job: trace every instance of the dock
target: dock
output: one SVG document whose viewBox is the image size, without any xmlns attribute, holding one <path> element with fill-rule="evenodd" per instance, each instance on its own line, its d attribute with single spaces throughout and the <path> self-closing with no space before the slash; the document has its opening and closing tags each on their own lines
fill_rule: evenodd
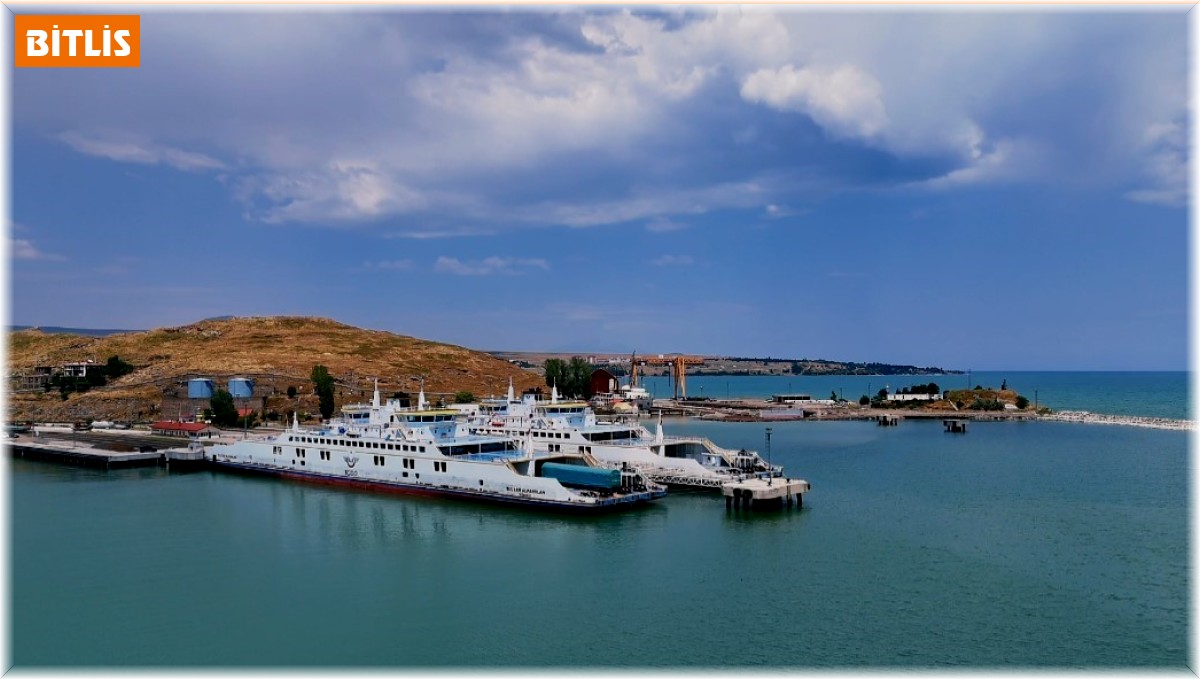
<svg viewBox="0 0 1200 679">
<path fill-rule="evenodd" d="M 811 489 L 811 484 L 801 479 L 771 478 L 773 479 L 752 479 L 724 484 L 722 492 L 726 500 L 726 509 L 778 509 L 784 507 L 791 507 L 794 499 L 798 510 L 803 507 L 803 495 Z"/>
<path fill-rule="evenodd" d="M 965 434 L 967 431 L 967 420 L 952 419 L 942 420 L 946 433 L 960 433 Z"/>
<path fill-rule="evenodd" d="M 186 448 L 180 447 L 160 449 L 152 445 L 124 446 L 130 450 L 115 449 L 84 440 L 43 436 L 2 440 L 12 457 L 105 469 L 115 469 L 156 466 L 196 467 L 205 466 L 206 460 L 202 444 L 194 442 Z M 174 441 L 177 446 L 184 441 Z"/>
</svg>

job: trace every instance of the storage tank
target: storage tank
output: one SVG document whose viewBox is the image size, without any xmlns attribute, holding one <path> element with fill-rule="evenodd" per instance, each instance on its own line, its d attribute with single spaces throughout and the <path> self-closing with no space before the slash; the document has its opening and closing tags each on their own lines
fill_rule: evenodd
<svg viewBox="0 0 1200 679">
<path fill-rule="evenodd" d="M 228 385 L 228 392 L 235 398 L 250 398 L 253 394 L 253 389 L 254 385 L 252 380 L 248 378 L 230 378 Z"/>
<path fill-rule="evenodd" d="M 214 392 L 212 379 L 197 378 L 188 380 L 188 398 L 212 398 Z"/>
<path fill-rule="evenodd" d="M 541 468 L 541 476 L 556 479 L 565 485 L 611 490 L 619 488 L 621 484 L 621 470 L 550 462 L 546 462 Z"/>
</svg>

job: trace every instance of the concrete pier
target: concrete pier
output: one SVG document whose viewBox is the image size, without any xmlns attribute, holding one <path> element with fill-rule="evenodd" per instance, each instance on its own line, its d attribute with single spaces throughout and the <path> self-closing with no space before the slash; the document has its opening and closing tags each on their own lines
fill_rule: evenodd
<svg viewBox="0 0 1200 679">
<path fill-rule="evenodd" d="M 778 509 L 785 506 L 791 507 L 794 499 L 798 509 L 803 507 L 803 495 L 811 489 L 811 485 L 806 481 L 799 479 L 775 478 L 771 479 L 752 479 L 724 484 L 722 492 L 726 500 L 726 509 Z"/>
<path fill-rule="evenodd" d="M 946 433 L 961 433 L 965 434 L 967 431 L 967 421 L 965 420 L 952 419 L 942 420 Z"/>
<path fill-rule="evenodd" d="M 900 416 L 889 414 L 885 414 L 876 416 L 876 422 L 878 426 L 897 426 L 902 418 Z"/>
<path fill-rule="evenodd" d="M 165 465 L 179 468 L 203 466 L 206 462 L 202 448 L 176 448 L 160 450 L 145 445 L 138 450 L 121 451 L 102 448 L 83 442 L 45 438 L 23 437 L 19 439 L 6 439 L 2 441 L 12 457 L 105 469 L 113 469 Z"/>
</svg>

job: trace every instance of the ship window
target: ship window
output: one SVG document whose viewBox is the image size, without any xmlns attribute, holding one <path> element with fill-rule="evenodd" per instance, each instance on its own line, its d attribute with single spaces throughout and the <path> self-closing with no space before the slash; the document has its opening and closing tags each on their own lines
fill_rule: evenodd
<svg viewBox="0 0 1200 679">
<path fill-rule="evenodd" d="M 302 462 L 300 462 L 302 466 L 303 466 L 307 463 L 303 460 L 300 461 Z"/>
<path fill-rule="evenodd" d="M 405 478 L 409 477 L 408 476 L 408 472 L 403 472 L 402 475 Z"/>
<path fill-rule="evenodd" d="M 291 436 L 289 436 L 288 439 L 288 441 L 293 441 L 293 437 Z"/>
<path fill-rule="evenodd" d="M 424 451 L 425 453 L 425 446 L 419 446 L 418 451 L 423 453 Z"/>
<path fill-rule="evenodd" d="M 482 479 L 480 480 L 479 481 L 479 485 L 482 486 L 484 485 L 484 483 Z"/>
</svg>

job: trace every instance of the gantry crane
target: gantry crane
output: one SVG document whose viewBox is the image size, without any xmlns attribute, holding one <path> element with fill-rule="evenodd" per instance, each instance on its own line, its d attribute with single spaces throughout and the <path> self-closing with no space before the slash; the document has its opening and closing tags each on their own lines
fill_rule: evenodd
<svg viewBox="0 0 1200 679">
<path fill-rule="evenodd" d="M 706 361 L 702 357 L 681 355 L 671 356 L 660 356 L 656 358 L 645 358 L 640 361 L 644 364 L 657 365 L 671 365 L 674 399 L 686 398 L 686 366 L 702 364 Z"/>
</svg>

